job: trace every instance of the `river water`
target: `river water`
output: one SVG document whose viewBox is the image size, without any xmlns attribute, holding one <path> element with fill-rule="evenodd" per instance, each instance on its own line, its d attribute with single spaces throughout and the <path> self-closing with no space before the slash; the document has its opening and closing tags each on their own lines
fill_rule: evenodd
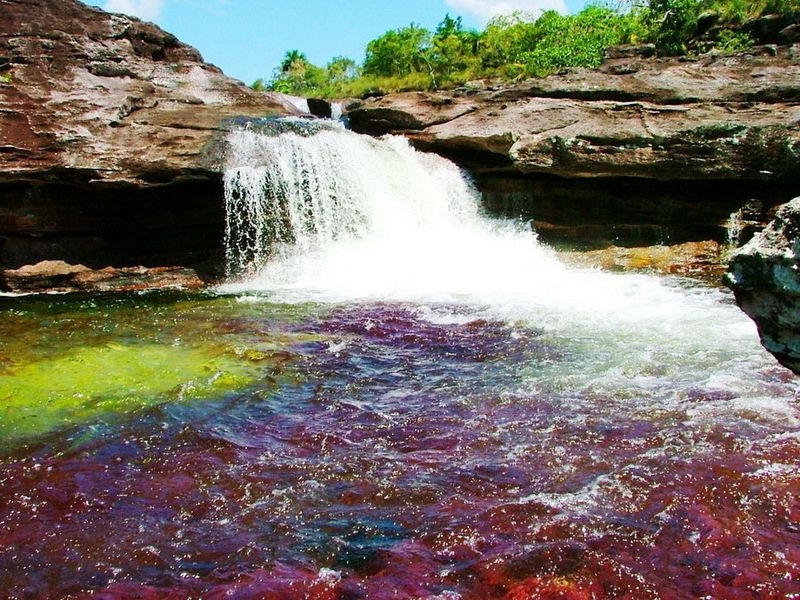
<svg viewBox="0 0 800 600">
<path fill-rule="evenodd" d="M 524 224 L 485 216 L 470 181 L 451 162 L 413 151 L 402 138 L 371 139 L 328 127 L 273 135 L 251 128 L 230 135 L 226 181 L 228 282 L 205 295 L 0 298 L 0 593 L 10 598 L 412 598 L 443 599 L 634 598 L 800 598 L 800 412 L 797 380 L 760 348 L 755 328 L 721 289 L 685 279 L 568 268 Z"/>
</svg>

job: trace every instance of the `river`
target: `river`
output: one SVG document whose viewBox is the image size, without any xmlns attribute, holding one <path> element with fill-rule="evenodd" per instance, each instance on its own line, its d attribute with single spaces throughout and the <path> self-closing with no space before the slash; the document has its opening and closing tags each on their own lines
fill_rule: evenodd
<svg viewBox="0 0 800 600">
<path fill-rule="evenodd" d="M 416 152 L 401 138 L 368 139 L 334 126 L 275 133 L 254 126 L 230 134 L 226 173 L 228 281 L 207 293 L 0 298 L 0 590 L 10 598 L 424 598 L 432 600 L 567 598 L 800 598 L 800 414 L 797 380 L 760 347 L 754 325 L 735 307 L 729 294 L 698 280 L 567 267 L 534 235 L 534 225 L 485 215 L 468 176 L 443 158 Z"/>
</svg>

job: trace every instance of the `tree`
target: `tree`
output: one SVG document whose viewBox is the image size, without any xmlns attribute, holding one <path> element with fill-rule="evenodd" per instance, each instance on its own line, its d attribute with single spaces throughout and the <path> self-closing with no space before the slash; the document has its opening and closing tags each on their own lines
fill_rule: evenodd
<svg viewBox="0 0 800 600">
<path fill-rule="evenodd" d="M 286 73 L 294 69 L 300 68 L 303 66 L 310 64 L 305 54 L 296 49 L 294 49 L 286 52 L 282 61 L 279 67 L 280 72 Z"/>
<path fill-rule="evenodd" d="M 455 73 L 477 68 L 479 62 L 477 56 L 480 37 L 476 31 L 464 31 L 461 17 L 453 19 L 448 14 L 438 26 L 432 38 L 428 54 L 433 77 L 445 78 Z"/>
<path fill-rule="evenodd" d="M 401 76 L 414 72 L 421 72 L 427 69 L 428 61 L 427 53 L 430 46 L 431 35 L 428 30 L 413 23 L 406 27 L 390 31 L 378 38 L 368 43 L 363 68 L 364 74 L 388 77 Z"/>
<path fill-rule="evenodd" d="M 312 64 L 303 53 L 296 49 L 287 52 L 276 70 L 272 80 L 266 87 L 271 90 L 289 94 L 304 95 L 313 94 L 327 83 L 327 78 L 325 70 Z"/>
<path fill-rule="evenodd" d="M 644 12 L 644 22 L 649 30 L 649 34 L 661 55 L 684 55 L 687 50 L 687 43 L 695 32 L 701 6 L 699 0 L 649 0 L 647 7 Z"/>
<path fill-rule="evenodd" d="M 327 68 L 328 79 L 331 84 L 336 85 L 351 81 L 360 76 L 360 70 L 356 62 L 349 58 L 341 56 L 337 56 L 328 63 Z"/>
</svg>

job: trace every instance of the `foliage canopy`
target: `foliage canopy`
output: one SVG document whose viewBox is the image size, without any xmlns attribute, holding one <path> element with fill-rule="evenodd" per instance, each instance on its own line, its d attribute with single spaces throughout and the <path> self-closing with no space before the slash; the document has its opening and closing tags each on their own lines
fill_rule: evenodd
<svg viewBox="0 0 800 600">
<path fill-rule="evenodd" d="M 414 23 L 387 32 L 367 44 L 362 66 L 347 57 L 335 57 L 324 67 L 314 66 L 298 49 L 287 52 L 270 81 L 258 80 L 253 88 L 307 96 L 330 97 L 359 96 L 371 93 L 456 87 L 470 80 L 487 78 L 508 80 L 520 77 L 541 77 L 569 68 L 590 68 L 598 66 L 607 47 L 626 43 L 653 43 L 660 55 L 678 55 L 704 51 L 735 52 L 746 48 L 755 42 L 741 27 L 747 20 L 767 14 L 800 12 L 800 0 L 616 0 L 613 5 L 594 3 L 575 15 L 562 15 L 554 11 L 544 11 L 538 17 L 522 12 L 496 17 L 481 31 L 464 28 L 461 18 L 446 15 L 433 32 Z"/>
</svg>

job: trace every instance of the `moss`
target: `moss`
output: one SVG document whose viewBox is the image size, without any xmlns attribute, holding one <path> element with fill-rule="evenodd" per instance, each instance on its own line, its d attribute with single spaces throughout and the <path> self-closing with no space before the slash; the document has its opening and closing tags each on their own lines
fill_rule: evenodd
<svg viewBox="0 0 800 600">
<path fill-rule="evenodd" d="M 743 124 L 719 122 L 700 126 L 694 129 L 692 132 L 700 138 L 712 140 L 717 139 L 732 138 L 746 131 L 747 127 Z"/>
</svg>

